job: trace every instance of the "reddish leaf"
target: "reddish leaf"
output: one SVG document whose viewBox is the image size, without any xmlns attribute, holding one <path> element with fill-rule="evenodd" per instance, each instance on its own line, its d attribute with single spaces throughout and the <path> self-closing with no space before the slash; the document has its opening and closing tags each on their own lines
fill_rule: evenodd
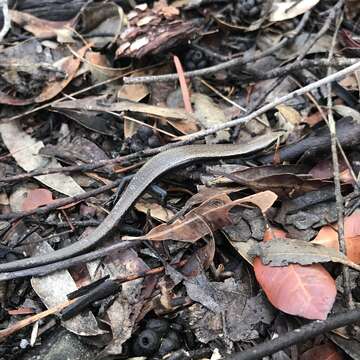
<svg viewBox="0 0 360 360">
<path fill-rule="evenodd" d="M 32 190 L 27 193 L 27 197 L 23 203 L 22 208 L 24 211 L 28 211 L 50 203 L 53 201 L 52 193 L 49 190 L 45 189 L 35 189 L 33 190 Z"/>
<path fill-rule="evenodd" d="M 271 303 L 277 308 L 289 314 L 294 315 L 301 316 L 308 319 L 317 319 L 324 320 L 331 309 L 335 300 L 336 294 L 336 286 L 334 280 L 321 264 L 315 264 L 306 266 L 295 264 L 282 267 L 273 267 L 262 264 L 260 258 L 256 257 L 253 264 L 256 278 Z M 277 230 L 272 230 L 275 237 L 284 237 L 284 232 Z M 266 231 L 264 238 L 265 242 L 271 240 L 272 236 L 271 231 Z"/>
<path fill-rule="evenodd" d="M 319 345 L 312 348 L 307 351 L 300 356 L 300 360 L 342 360 L 345 358 L 338 352 L 337 352 L 336 348 L 333 344 L 329 343 L 326 344 L 320 345 Z"/>
<path fill-rule="evenodd" d="M 356 264 L 360 264 L 360 211 L 357 211 L 344 219 L 344 225 L 345 235 L 346 249 L 347 257 Z M 328 225 L 323 227 L 322 227 L 316 237 L 312 242 L 315 243 L 320 244 L 326 247 L 333 248 L 339 251 L 339 246 L 338 235 L 337 230 Z"/>
<path fill-rule="evenodd" d="M 174 55 L 173 59 L 179 78 L 180 86 L 183 98 L 184 106 L 186 111 L 190 113 L 193 113 L 192 109 L 189 90 L 187 85 L 184 73 L 181 63 L 178 57 Z"/>
</svg>

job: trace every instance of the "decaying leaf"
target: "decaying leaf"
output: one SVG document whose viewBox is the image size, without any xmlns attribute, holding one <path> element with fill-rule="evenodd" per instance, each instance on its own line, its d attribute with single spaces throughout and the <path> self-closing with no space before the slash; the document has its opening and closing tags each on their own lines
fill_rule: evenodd
<svg viewBox="0 0 360 360">
<path fill-rule="evenodd" d="M 6 123 L 0 123 L 0 133 L 5 144 L 8 149 L 20 167 L 21 167 L 26 171 L 32 171 L 41 168 L 51 167 L 50 168 L 60 167 L 60 165 L 57 161 L 53 159 L 49 161 L 38 155 L 39 151 L 44 146 L 42 142 L 36 140 L 22 130 L 19 122 L 14 121 Z M 69 196 L 73 196 L 85 192 L 70 176 L 61 173 L 57 174 L 51 174 L 38 176 L 34 177 L 45 185 L 59 192 Z"/>
<path fill-rule="evenodd" d="M 80 57 L 83 57 L 86 51 L 87 51 L 87 47 L 83 47 L 82 49 L 78 50 L 79 57 L 70 56 L 60 61 L 59 68 L 64 71 L 67 75 L 64 80 L 49 82 L 42 90 L 41 94 L 35 98 L 35 102 L 40 103 L 51 99 L 57 95 L 72 81 L 76 74 L 81 62 Z M 56 66 L 56 63 L 53 65 Z"/>
<path fill-rule="evenodd" d="M 213 261 L 215 253 L 215 242 L 213 237 L 206 245 L 196 250 L 190 257 L 182 268 L 181 271 L 182 275 L 188 278 L 192 278 L 197 276 L 201 274 L 204 270 L 208 268 Z M 186 284 L 186 279 L 185 282 Z"/>
<path fill-rule="evenodd" d="M 94 98 L 90 97 L 85 99 L 80 99 L 69 101 L 64 101 L 53 105 L 54 108 L 67 109 L 79 109 L 95 111 L 109 111 L 118 112 L 129 111 L 137 113 L 142 113 L 158 117 L 170 118 L 174 119 L 183 120 L 192 119 L 193 122 L 193 117 L 182 109 L 176 109 L 150 105 L 143 103 L 139 103 L 125 100 L 120 102 L 112 103 L 107 104 L 103 98 Z"/>
<path fill-rule="evenodd" d="M 14 10 L 8 10 L 12 21 L 25 29 L 34 35 L 38 38 L 45 39 L 52 38 L 60 34 L 61 31 L 67 31 L 71 33 L 71 30 L 66 28 L 72 26 L 74 22 L 74 19 L 66 21 L 51 21 L 43 19 L 38 18 L 32 15 L 27 13 Z"/>
<path fill-rule="evenodd" d="M 337 290 L 334 280 L 321 264 L 305 265 L 294 264 L 283 266 L 274 266 L 264 265 L 259 256 L 254 259 L 254 269 L 256 278 L 271 303 L 277 308 L 289 314 L 300 316 L 309 319 L 325 319 L 330 311 L 335 300 Z M 265 235 L 264 239 L 266 243 L 270 243 L 275 240 L 270 230 Z M 275 236 L 285 237 L 285 233 L 277 230 L 272 230 Z M 283 241 L 283 238 L 278 241 Z"/>
<path fill-rule="evenodd" d="M 307 242 L 302 240 L 290 239 L 280 239 L 276 238 L 269 241 L 258 244 L 250 250 L 251 254 L 254 255 L 259 256 L 264 264 L 272 266 L 282 266 L 295 263 L 303 265 L 325 262 L 334 262 L 343 264 L 351 267 L 359 271 L 360 271 L 360 266 L 348 259 L 345 255 L 334 249 L 330 248 L 314 243 Z"/>
<path fill-rule="evenodd" d="M 258 327 L 261 323 L 268 324 L 273 320 L 274 315 L 273 310 L 262 294 L 248 298 L 248 291 L 243 285 L 234 281 L 234 279 L 228 279 L 221 283 L 210 283 L 213 293 L 217 295 L 224 313 L 223 314 L 210 311 L 199 304 L 195 304 L 188 309 L 186 322 L 189 322 L 189 326 L 193 329 L 198 340 L 204 344 L 216 339 L 228 338 L 232 341 L 249 341 L 257 339 L 259 336 Z"/>
<path fill-rule="evenodd" d="M 144 279 L 137 279 L 123 284 L 121 293 L 117 296 L 106 311 L 108 322 L 111 327 L 113 337 L 111 341 L 104 350 L 105 353 L 115 355 L 121 354 L 123 350 L 123 343 L 131 337 L 136 319 L 143 304 L 143 300 L 140 295 L 144 284 Z M 114 253 L 106 259 L 103 266 L 99 269 L 99 260 L 88 264 L 90 276 L 95 280 L 110 274 L 113 277 L 125 277 L 135 273 L 142 272 L 150 269 L 132 248 L 118 253 Z"/>
<path fill-rule="evenodd" d="M 31 284 L 34 290 L 48 308 L 55 306 L 63 301 L 67 300 L 67 294 L 77 290 L 76 284 L 67 270 L 61 270 L 45 276 L 39 277 L 35 277 L 31 279 Z M 93 336 L 106 333 L 98 327 L 95 317 L 89 310 L 88 310 L 62 323 L 68 330 L 73 332 L 76 334 L 84 336 Z M 36 250 L 33 251 L 33 255 L 38 255 L 47 253 L 54 251 L 47 242 L 42 242 L 36 246 Z M 37 239 L 41 238 L 34 232 L 33 236 Z"/>
<path fill-rule="evenodd" d="M 216 105 L 210 97 L 206 95 L 198 93 L 191 94 L 191 101 L 193 105 L 194 111 L 194 115 L 200 126 L 205 129 L 220 125 L 227 121 L 224 112 L 220 107 Z M 229 130 L 221 130 L 213 136 L 208 136 L 206 140 L 210 143 L 215 143 L 229 141 L 230 135 Z"/>
<path fill-rule="evenodd" d="M 248 187 L 255 191 L 260 191 L 269 190 L 274 192 L 280 197 L 286 198 L 291 197 L 295 197 L 304 193 L 317 190 L 326 184 L 319 180 L 309 179 L 308 176 L 304 176 L 286 173 L 266 176 L 253 179 L 254 180 L 248 180 L 245 171 L 245 177 L 242 176 L 242 171 L 239 172 L 229 173 L 222 173 L 218 172 L 216 173 L 222 175 L 227 178 L 228 178 L 237 183 Z M 257 168 L 251 168 L 251 170 L 255 170 Z"/>
</svg>

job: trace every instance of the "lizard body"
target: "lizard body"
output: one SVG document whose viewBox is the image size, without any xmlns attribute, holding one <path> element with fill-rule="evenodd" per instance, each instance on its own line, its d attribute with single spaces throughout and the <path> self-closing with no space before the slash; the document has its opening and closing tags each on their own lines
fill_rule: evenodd
<svg viewBox="0 0 360 360">
<path fill-rule="evenodd" d="M 5 272 L 12 271 L 39 266 L 63 260 L 84 252 L 92 247 L 108 235 L 120 223 L 127 211 L 136 201 L 151 183 L 160 176 L 170 170 L 185 164 L 195 161 L 217 158 L 230 157 L 247 154 L 263 148 L 269 145 L 276 140 L 277 135 L 271 134 L 258 137 L 253 141 L 243 144 L 188 145 L 183 146 L 167 150 L 155 156 L 147 162 L 135 175 L 109 214 L 99 226 L 95 230 L 85 237 L 81 237 L 78 241 L 68 246 L 48 254 L 27 258 L 6 263 L 0 265 L 0 272 Z"/>
</svg>

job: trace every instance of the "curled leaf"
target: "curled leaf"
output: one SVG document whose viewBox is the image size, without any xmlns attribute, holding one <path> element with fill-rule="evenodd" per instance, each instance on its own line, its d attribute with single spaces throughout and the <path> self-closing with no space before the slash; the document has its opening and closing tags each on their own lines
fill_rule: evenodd
<svg viewBox="0 0 360 360">
<path fill-rule="evenodd" d="M 189 242 L 195 242 L 211 232 L 233 223 L 228 213 L 234 206 L 247 203 L 253 204 L 260 208 L 265 213 L 272 205 L 277 200 L 277 195 L 270 191 L 265 191 L 247 197 L 232 201 L 227 195 L 223 194 L 213 198 L 205 202 L 197 208 L 191 211 L 182 218 L 177 220 L 171 224 L 162 224 L 156 227 L 143 237 L 140 237 L 151 241 L 173 240 Z"/>
</svg>

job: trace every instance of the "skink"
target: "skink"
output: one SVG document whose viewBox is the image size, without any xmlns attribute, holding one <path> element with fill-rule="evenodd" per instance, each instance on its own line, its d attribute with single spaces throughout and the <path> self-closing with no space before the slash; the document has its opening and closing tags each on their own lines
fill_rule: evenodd
<svg viewBox="0 0 360 360">
<path fill-rule="evenodd" d="M 66 247 L 44 255 L 32 257 L 14 261 L 8 263 L 0 264 L 0 272 L 11 271 L 34 267 L 56 262 L 86 251 L 108 235 L 120 223 L 127 211 L 136 201 L 151 183 L 160 176 L 170 170 L 185 164 L 195 161 L 218 158 L 231 157 L 247 154 L 262 149 L 275 141 L 278 136 L 274 133 L 255 138 L 255 140 L 244 144 L 226 144 L 204 145 L 187 145 L 167 150 L 155 156 L 151 159 L 136 173 L 108 216 L 104 220 L 91 234 Z"/>
</svg>

